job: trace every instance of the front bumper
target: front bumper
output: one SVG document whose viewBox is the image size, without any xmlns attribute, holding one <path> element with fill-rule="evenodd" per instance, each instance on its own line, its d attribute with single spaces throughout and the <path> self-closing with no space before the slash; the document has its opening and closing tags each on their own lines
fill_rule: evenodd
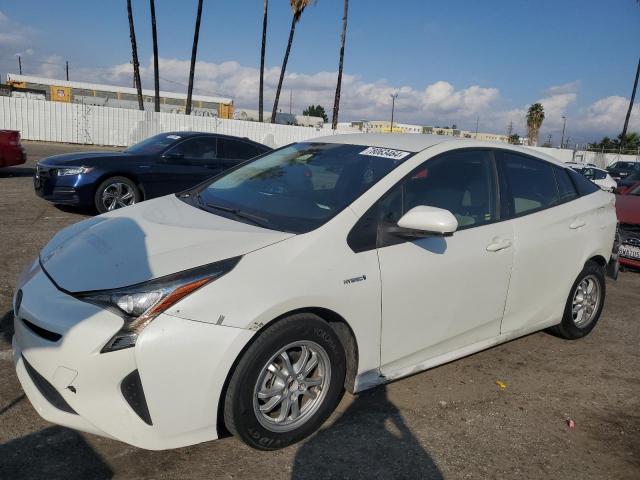
<svg viewBox="0 0 640 480">
<path fill-rule="evenodd" d="M 105 354 L 100 353 L 102 346 L 119 330 L 123 321 L 118 316 L 59 291 L 38 267 L 34 267 L 31 276 L 21 287 L 21 301 L 15 310 L 15 335 L 12 343 L 17 375 L 28 398 L 42 417 L 54 423 L 122 441 L 143 448 L 156 450 L 179 447 L 218 438 L 218 405 L 225 381 L 234 361 L 254 333 L 246 330 L 181 319 L 167 315 L 160 315 L 142 332 L 135 347 Z M 46 331 L 60 336 L 57 340 Z"/>
<path fill-rule="evenodd" d="M 92 205 L 93 199 L 94 186 L 96 179 L 90 174 L 85 174 L 65 176 L 57 176 L 56 167 L 49 167 L 38 164 L 36 168 L 36 172 L 33 179 L 35 193 L 42 198 L 53 203 L 76 206 L 81 205 Z"/>
</svg>

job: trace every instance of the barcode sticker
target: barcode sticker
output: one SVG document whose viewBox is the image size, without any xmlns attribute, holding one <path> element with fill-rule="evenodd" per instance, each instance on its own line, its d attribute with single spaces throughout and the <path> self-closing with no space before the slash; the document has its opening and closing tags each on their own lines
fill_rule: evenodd
<svg viewBox="0 0 640 480">
<path fill-rule="evenodd" d="M 396 160 L 400 160 L 410 155 L 410 152 L 380 147 L 369 147 L 358 154 L 363 155 L 373 156 L 392 159 Z"/>
</svg>

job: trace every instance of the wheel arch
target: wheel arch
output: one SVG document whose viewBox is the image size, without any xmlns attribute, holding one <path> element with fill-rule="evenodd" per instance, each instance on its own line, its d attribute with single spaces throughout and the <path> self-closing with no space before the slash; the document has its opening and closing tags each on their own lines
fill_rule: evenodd
<svg viewBox="0 0 640 480">
<path fill-rule="evenodd" d="M 99 187 L 105 180 L 116 177 L 123 177 L 128 179 L 134 183 L 140 192 L 142 199 L 140 200 L 146 200 L 146 194 L 144 186 L 137 176 L 129 172 L 125 171 L 124 172 L 116 170 L 117 171 L 112 171 L 106 172 L 99 176 L 95 182 L 95 186 L 93 190 L 94 197 Z"/>
<path fill-rule="evenodd" d="M 315 314 L 330 325 L 338 336 L 345 350 L 345 354 L 347 363 L 344 388 L 353 394 L 355 386 L 355 379 L 357 374 L 359 357 L 357 341 L 353 330 L 345 318 L 333 310 L 321 307 L 305 307 L 289 311 L 282 314 L 262 326 L 250 340 L 242 349 L 237 356 L 228 372 L 219 397 L 217 417 L 217 428 L 218 438 L 223 438 L 231 435 L 227 429 L 224 422 L 224 400 L 226 397 L 228 386 L 238 364 L 248 349 L 256 340 L 264 330 L 278 322 L 294 314 L 307 313 Z"/>
<path fill-rule="evenodd" d="M 589 258 L 587 261 L 593 261 L 599 265 L 603 268 L 605 268 L 607 264 L 607 260 L 601 255 L 597 254 Z"/>
</svg>

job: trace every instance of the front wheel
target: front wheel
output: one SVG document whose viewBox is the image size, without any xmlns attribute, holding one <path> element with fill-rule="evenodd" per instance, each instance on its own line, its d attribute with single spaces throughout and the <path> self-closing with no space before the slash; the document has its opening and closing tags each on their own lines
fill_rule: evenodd
<svg viewBox="0 0 640 480">
<path fill-rule="evenodd" d="M 585 265 L 573 285 L 565 306 L 563 318 L 561 323 L 551 328 L 551 332 L 565 339 L 577 339 L 586 336 L 596 325 L 600 317 L 604 304 L 606 286 L 603 268 L 595 262 L 590 260 Z"/>
<path fill-rule="evenodd" d="M 103 213 L 135 204 L 141 200 L 141 194 L 135 183 L 128 178 L 124 177 L 112 177 L 103 181 L 97 188 L 94 199 L 96 209 L 99 213 Z"/>
<path fill-rule="evenodd" d="M 341 342 L 332 327 L 314 314 L 295 314 L 276 323 L 265 330 L 247 350 L 233 373 L 224 402 L 224 416 L 226 428 L 248 445 L 259 450 L 273 450 L 285 447 L 303 439 L 317 430 L 334 410 L 342 396 L 346 369 L 345 355 Z"/>
</svg>

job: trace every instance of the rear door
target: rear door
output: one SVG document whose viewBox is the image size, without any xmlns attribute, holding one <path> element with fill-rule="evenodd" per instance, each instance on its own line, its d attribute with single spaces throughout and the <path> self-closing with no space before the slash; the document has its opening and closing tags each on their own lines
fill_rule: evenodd
<svg viewBox="0 0 640 480">
<path fill-rule="evenodd" d="M 510 151 L 497 151 L 497 156 L 501 180 L 505 186 L 502 191 L 504 209 L 512 219 L 515 243 L 513 267 L 506 306 L 500 333 L 506 333 L 532 329 L 537 325 L 544 325 L 561 318 L 565 303 L 571 287 L 582 266 L 582 250 L 580 246 L 585 240 L 592 214 L 577 202 L 578 194 L 567 169 L 541 159 Z"/>
<path fill-rule="evenodd" d="M 218 158 L 219 168 L 223 171 L 228 169 L 244 161 L 257 156 L 262 153 L 256 146 L 251 143 L 236 139 L 220 137 L 218 139 Z"/>
</svg>

